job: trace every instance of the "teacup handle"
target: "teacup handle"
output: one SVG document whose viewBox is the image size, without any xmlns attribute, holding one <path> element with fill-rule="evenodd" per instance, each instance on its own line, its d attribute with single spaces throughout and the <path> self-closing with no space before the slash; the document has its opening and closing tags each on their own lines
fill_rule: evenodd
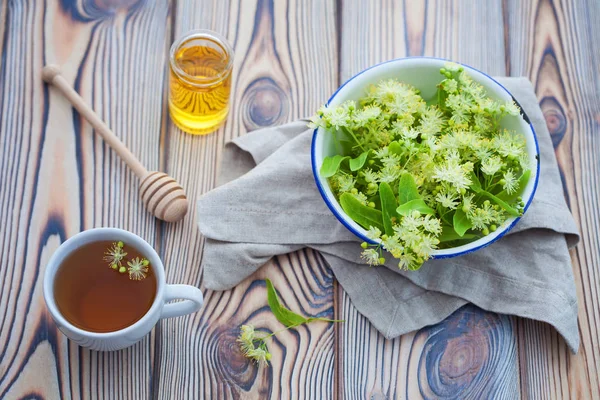
<svg viewBox="0 0 600 400">
<path fill-rule="evenodd" d="M 198 311 L 203 306 L 203 296 L 201 290 L 193 286 L 180 284 L 174 284 L 172 285 L 166 285 L 164 298 L 163 299 L 164 303 L 167 303 L 173 300 L 180 299 L 184 299 L 184 301 L 171 304 L 165 304 L 162 311 L 161 318 L 168 318 L 181 316 Z"/>
</svg>

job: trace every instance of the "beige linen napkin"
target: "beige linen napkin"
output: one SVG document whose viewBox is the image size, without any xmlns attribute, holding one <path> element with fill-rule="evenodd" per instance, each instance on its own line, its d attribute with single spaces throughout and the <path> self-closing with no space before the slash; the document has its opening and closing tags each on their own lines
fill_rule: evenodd
<svg viewBox="0 0 600 400">
<path fill-rule="evenodd" d="M 524 216 L 508 235 L 488 247 L 460 257 L 428 261 L 419 271 L 400 271 L 389 256 L 387 266 L 373 268 L 360 264 L 361 241 L 345 228 L 329 211 L 317 190 L 311 171 L 310 148 L 313 131 L 306 128 L 306 121 L 299 121 L 278 127 L 258 130 L 226 144 L 219 187 L 203 196 L 198 203 L 199 229 L 206 239 L 203 258 L 204 282 L 208 289 L 225 290 L 238 284 L 274 256 L 309 247 L 321 252 L 356 308 L 388 339 L 441 321 L 468 301 L 489 311 L 539 320 L 552 324 L 564 338 L 573 353 L 578 349 L 577 299 L 568 248 L 576 245 L 579 239 L 577 228 L 564 199 L 562 186 L 550 136 L 531 84 L 525 78 L 497 78 L 513 95 L 521 105 L 533 124 L 539 141 L 541 164 L 539 185 L 533 202 Z"/>
</svg>

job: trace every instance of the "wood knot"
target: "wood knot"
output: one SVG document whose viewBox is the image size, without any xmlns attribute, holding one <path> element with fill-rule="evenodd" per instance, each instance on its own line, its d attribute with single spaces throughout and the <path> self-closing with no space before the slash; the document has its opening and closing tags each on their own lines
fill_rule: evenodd
<svg viewBox="0 0 600 400">
<path fill-rule="evenodd" d="M 288 113 L 289 105 L 289 101 L 288 97 L 285 93 L 271 78 L 263 77 L 252 82 L 245 91 L 242 98 L 243 121 L 248 131 L 255 129 L 279 124 L 285 121 Z"/>
<path fill-rule="evenodd" d="M 144 0 L 64 0 L 60 2 L 62 8 L 71 14 L 73 19 L 82 22 L 88 22 L 98 20 L 102 20 L 114 17 L 117 13 L 122 12 L 126 13 L 137 9 L 137 5 Z"/>
<path fill-rule="evenodd" d="M 490 376 L 505 376 L 515 364 L 515 345 L 512 329 L 512 324 L 509 317 L 486 312 L 474 306 L 465 306 L 441 323 L 421 330 L 416 336 L 423 335 L 425 343 L 417 371 L 423 398 L 466 398 L 478 393 L 486 393 L 493 388 L 493 381 Z"/>
<path fill-rule="evenodd" d="M 564 137 L 567 127 L 567 120 L 562 107 L 554 97 L 544 97 L 540 103 L 540 108 L 542 109 L 545 120 L 555 148 L 558 146 Z"/>
<path fill-rule="evenodd" d="M 235 382 L 239 386 L 247 391 L 251 388 L 257 376 L 258 368 L 252 361 L 244 356 L 237 339 L 240 333 L 239 328 L 231 328 L 217 333 L 216 340 L 216 349 L 217 353 L 214 359 L 218 371 L 221 371 L 226 380 Z"/>
</svg>

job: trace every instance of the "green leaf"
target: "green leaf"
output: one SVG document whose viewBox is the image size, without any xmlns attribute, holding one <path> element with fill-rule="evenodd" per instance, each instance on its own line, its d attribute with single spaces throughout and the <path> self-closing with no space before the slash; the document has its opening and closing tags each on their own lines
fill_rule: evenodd
<svg viewBox="0 0 600 400">
<path fill-rule="evenodd" d="M 453 219 L 453 225 L 454 229 L 458 236 L 462 238 L 465 234 L 468 229 L 472 228 L 472 223 L 467 217 L 466 213 L 462 209 L 458 208 L 454 214 Z"/>
<path fill-rule="evenodd" d="M 418 191 L 415 181 L 412 175 L 408 173 L 404 173 L 400 178 L 398 192 L 398 201 L 400 205 L 404 204 L 412 200 L 419 199 L 421 198 Z"/>
<path fill-rule="evenodd" d="M 521 216 L 521 213 L 499 198 L 492 194 L 482 189 L 479 193 L 493 201 L 501 207 L 512 216 L 519 217 Z"/>
<path fill-rule="evenodd" d="M 415 199 L 407 202 L 399 206 L 396 210 L 398 214 L 405 216 L 410 214 L 414 210 L 418 211 L 423 214 L 435 215 L 436 211 L 427 206 L 425 202 L 421 199 Z"/>
<path fill-rule="evenodd" d="M 366 229 L 369 229 L 372 225 L 382 231 L 386 230 L 385 229 L 382 222 L 382 215 L 381 211 L 375 209 L 364 205 L 350 193 L 343 193 L 340 197 L 340 205 L 347 215 L 360 225 Z"/>
<path fill-rule="evenodd" d="M 450 226 L 454 225 L 453 224 L 452 217 L 453 217 L 453 213 L 447 213 L 449 212 L 441 214 L 440 218 L 442 221 Z"/>
<path fill-rule="evenodd" d="M 277 319 L 280 322 L 287 327 L 294 327 L 306 323 L 310 322 L 309 319 L 297 314 L 286 308 L 281 304 L 279 300 L 275 289 L 272 283 L 269 279 L 265 279 L 267 290 L 267 298 L 270 309 Z"/>
<path fill-rule="evenodd" d="M 307 318 L 301 315 L 295 313 L 283 306 L 280 302 L 275 289 L 272 283 L 269 279 L 265 279 L 267 290 L 267 298 L 270 309 L 277 319 L 280 322 L 288 328 L 294 327 L 314 321 L 335 322 L 346 322 L 343 320 L 334 320 L 321 317 L 309 317 Z"/>
<path fill-rule="evenodd" d="M 477 235 L 473 234 L 464 234 L 460 237 L 453 227 L 445 225 L 444 224 L 441 235 L 437 238 L 441 243 L 459 240 L 469 240 L 477 238 Z"/>
<path fill-rule="evenodd" d="M 353 144 L 354 143 L 348 140 L 340 140 L 339 143 L 341 145 L 342 151 L 341 150 L 340 154 L 350 154 L 352 150 Z"/>
<path fill-rule="evenodd" d="M 514 193 L 508 194 L 505 189 L 496 195 L 500 199 L 508 203 L 512 203 L 521 195 L 525 188 L 529 180 L 531 174 L 531 170 L 526 170 L 521 176 L 518 181 L 517 188 Z"/>
<path fill-rule="evenodd" d="M 388 183 L 382 182 L 379 186 L 379 197 L 380 195 L 382 213 L 383 223 L 385 229 L 385 233 L 389 236 L 394 234 L 392 223 L 392 218 L 398 218 L 398 215 L 396 209 L 398 205 L 392 189 Z"/>
<path fill-rule="evenodd" d="M 308 320 L 308 322 L 318 321 L 329 322 L 345 322 L 345 320 L 337 320 L 320 317 L 309 317 Z"/>
<path fill-rule="evenodd" d="M 392 141 L 388 146 L 388 150 L 392 153 L 401 156 L 403 152 L 402 153 L 402 148 L 400 144 L 396 141 Z"/>
<path fill-rule="evenodd" d="M 324 158 L 320 171 L 321 177 L 328 178 L 334 175 L 338 170 L 343 160 L 350 158 L 347 156 L 336 155 L 332 157 L 329 156 Z"/>
<path fill-rule="evenodd" d="M 357 171 L 361 169 L 364 165 L 371 150 L 367 150 L 359 155 L 359 156 L 349 161 L 349 166 L 351 171 Z"/>
<path fill-rule="evenodd" d="M 482 189 L 481 183 L 480 182 L 478 178 L 475 174 L 475 173 L 471 171 L 470 174 L 471 183 L 470 188 L 477 193 L 479 193 Z"/>
</svg>

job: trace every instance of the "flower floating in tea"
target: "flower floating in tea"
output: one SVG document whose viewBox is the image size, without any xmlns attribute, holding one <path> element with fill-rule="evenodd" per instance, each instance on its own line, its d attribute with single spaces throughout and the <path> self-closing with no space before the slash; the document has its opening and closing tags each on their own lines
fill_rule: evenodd
<svg viewBox="0 0 600 400">
<path fill-rule="evenodd" d="M 125 257 L 128 253 L 124 251 L 125 244 L 121 241 L 115 242 L 105 251 L 104 261 L 108 262 L 110 267 L 122 274 L 129 273 L 129 278 L 132 280 L 141 280 L 146 278 L 150 264 L 148 260 L 145 258 L 136 257 L 126 262 L 128 267 L 124 266 L 123 263 Z"/>
<path fill-rule="evenodd" d="M 105 256 L 103 257 L 104 261 L 108 262 L 110 268 L 117 270 L 122 266 L 122 261 L 127 254 L 124 250 L 124 244 L 121 240 L 113 243 L 111 247 L 105 252 Z"/>
<path fill-rule="evenodd" d="M 141 280 L 145 278 L 148 271 L 149 260 L 142 258 L 137 257 L 132 260 L 127 262 L 129 275 L 130 279 L 135 280 Z"/>
</svg>

